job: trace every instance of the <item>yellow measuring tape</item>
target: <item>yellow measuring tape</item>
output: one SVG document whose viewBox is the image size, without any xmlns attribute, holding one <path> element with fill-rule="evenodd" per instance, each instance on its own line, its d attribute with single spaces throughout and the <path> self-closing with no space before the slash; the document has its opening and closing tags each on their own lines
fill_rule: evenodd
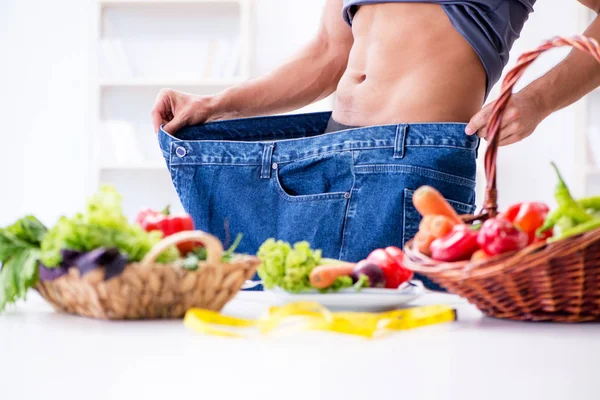
<svg viewBox="0 0 600 400">
<path fill-rule="evenodd" d="M 239 331 L 244 329 L 255 328 L 263 335 L 267 335 L 276 330 L 283 331 L 313 330 L 320 331 L 325 331 L 371 338 L 378 336 L 390 331 L 405 330 L 431 325 L 451 322 L 457 320 L 456 311 L 450 307 L 442 305 L 423 306 L 407 309 L 397 310 L 381 313 L 347 312 L 331 312 L 317 302 L 296 302 L 281 306 L 270 307 L 266 313 L 259 319 L 255 320 L 226 316 L 213 311 L 194 308 L 188 310 L 184 318 L 184 325 L 195 332 L 217 336 L 242 338 L 247 336 Z"/>
</svg>

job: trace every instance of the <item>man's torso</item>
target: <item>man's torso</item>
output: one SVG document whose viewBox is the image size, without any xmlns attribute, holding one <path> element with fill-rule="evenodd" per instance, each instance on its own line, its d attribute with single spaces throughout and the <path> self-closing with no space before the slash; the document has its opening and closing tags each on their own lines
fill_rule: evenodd
<svg viewBox="0 0 600 400">
<path fill-rule="evenodd" d="M 361 126 L 407 122 L 467 122 L 482 106 L 486 91 L 486 74 L 481 60 L 469 42 L 457 31 L 440 5 L 420 3 L 381 3 L 361 6 L 355 14 L 352 25 L 354 40 L 347 68 L 337 88 L 333 118 L 341 124 Z"/>
</svg>

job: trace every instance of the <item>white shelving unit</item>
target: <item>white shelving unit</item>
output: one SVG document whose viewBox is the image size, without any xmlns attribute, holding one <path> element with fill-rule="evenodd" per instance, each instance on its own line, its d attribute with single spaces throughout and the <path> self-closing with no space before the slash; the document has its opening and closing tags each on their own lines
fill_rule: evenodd
<svg viewBox="0 0 600 400">
<path fill-rule="evenodd" d="M 201 94 L 213 94 L 250 78 L 252 46 L 252 0 L 96 0 L 92 48 L 99 49 L 92 63 L 91 84 L 92 99 L 91 104 L 92 120 L 89 144 L 92 163 L 88 192 L 94 192 L 101 183 L 113 184 L 123 195 L 125 212 L 131 217 L 140 206 L 161 207 L 170 202 L 176 210 L 180 205 L 152 129 L 150 114 L 156 96 L 161 88 L 169 88 Z"/>
<path fill-rule="evenodd" d="M 133 6 L 140 5 L 145 6 L 149 4 L 171 5 L 176 4 L 187 4 L 210 3 L 239 3 L 244 0 L 97 0 L 103 6 Z"/>
<path fill-rule="evenodd" d="M 183 80 L 171 79 L 166 80 L 162 79 L 129 78 L 131 79 L 104 79 L 99 82 L 99 84 L 102 88 L 121 87 L 192 87 L 196 86 L 209 88 L 214 87 L 219 88 L 225 86 L 232 86 L 240 83 L 244 80 L 239 78 L 221 79 L 192 80 L 186 79 Z"/>
<path fill-rule="evenodd" d="M 595 90 L 580 100 L 574 105 L 576 114 L 576 123 L 574 128 L 575 150 L 575 166 L 574 170 L 576 179 L 574 189 L 578 196 L 584 196 L 600 193 L 600 117 L 600 89 Z M 580 18 L 580 23 L 581 31 L 587 28 L 596 15 L 587 8 L 582 7 Z M 595 157 L 593 148 L 597 152 Z"/>
</svg>

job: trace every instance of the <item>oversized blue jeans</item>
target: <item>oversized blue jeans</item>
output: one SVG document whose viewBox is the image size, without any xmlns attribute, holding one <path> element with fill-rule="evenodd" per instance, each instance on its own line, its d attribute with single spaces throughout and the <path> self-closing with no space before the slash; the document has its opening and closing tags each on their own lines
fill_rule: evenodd
<svg viewBox="0 0 600 400">
<path fill-rule="evenodd" d="M 184 208 L 192 217 L 196 228 L 217 236 L 227 246 L 238 233 L 244 234 L 238 251 L 253 254 L 268 237 L 293 242 L 307 240 L 313 248 L 323 249 L 323 256 L 354 262 L 364 259 L 372 250 L 388 246 L 402 246 L 416 234 L 421 217 L 412 204 L 413 191 L 423 185 L 430 185 L 438 189 L 460 214 L 473 213 L 475 205 L 476 156 L 479 138 L 464 134 L 465 123 L 423 123 L 362 127 L 324 134 L 331 112 L 322 112 L 299 115 L 250 118 L 215 122 L 184 128 L 175 137 L 160 129 L 159 142 L 176 190 Z M 436 285 L 424 279 L 426 286 L 437 290 Z"/>
</svg>

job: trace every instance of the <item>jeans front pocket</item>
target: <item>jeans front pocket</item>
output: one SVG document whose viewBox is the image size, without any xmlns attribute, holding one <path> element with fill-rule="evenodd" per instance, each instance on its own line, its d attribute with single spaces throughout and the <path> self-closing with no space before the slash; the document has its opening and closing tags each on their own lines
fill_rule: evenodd
<svg viewBox="0 0 600 400">
<path fill-rule="evenodd" d="M 352 156 L 351 152 L 340 152 L 291 162 L 276 168 L 271 180 L 278 199 L 275 206 L 269 210 L 275 218 L 273 225 L 277 228 L 276 237 L 289 242 L 308 241 L 313 249 L 322 249 L 324 257 L 333 258 L 339 258 L 348 206 L 355 180 L 353 171 Z"/>
<path fill-rule="evenodd" d="M 299 201 L 290 201 L 286 199 L 280 198 L 275 209 L 270 210 L 273 217 L 273 222 L 269 228 L 275 227 L 276 231 L 272 237 L 293 243 L 301 241 L 308 241 L 313 249 L 321 249 L 325 258 L 338 258 L 340 253 L 349 200 L 346 196 L 340 197 L 329 196 L 329 197 L 320 196 L 312 199 L 306 198 Z"/>
<path fill-rule="evenodd" d="M 347 198 L 354 184 L 353 161 L 351 152 L 339 152 L 323 156 L 315 157 L 278 165 L 275 171 L 276 187 L 283 198 L 290 201 L 325 200 Z"/>
</svg>

